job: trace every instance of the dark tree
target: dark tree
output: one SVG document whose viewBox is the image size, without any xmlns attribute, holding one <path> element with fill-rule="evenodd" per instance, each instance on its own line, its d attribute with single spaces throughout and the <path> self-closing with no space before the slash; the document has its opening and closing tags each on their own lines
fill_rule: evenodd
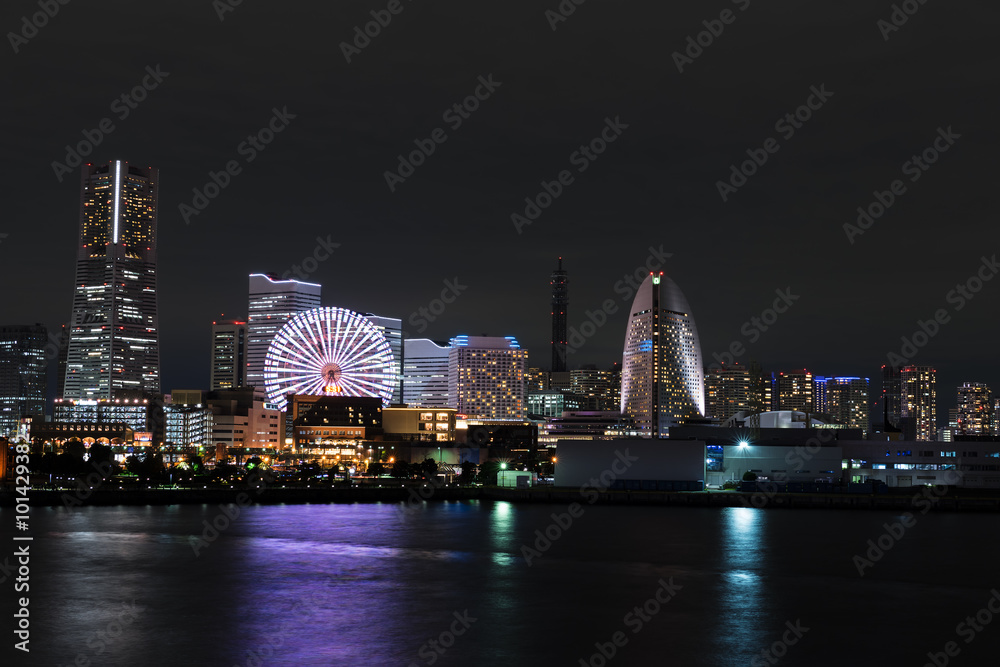
<svg viewBox="0 0 1000 667">
<path fill-rule="evenodd" d="M 500 467 L 499 463 L 496 461 L 487 461 L 481 465 L 477 479 L 479 483 L 487 485 L 495 485 L 497 482 L 497 478 Z"/>
<path fill-rule="evenodd" d="M 476 479 L 476 465 L 470 461 L 466 461 L 461 464 L 460 484 L 471 484 Z"/>
<path fill-rule="evenodd" d="M 437 462 L 431 458 L 426 458 L 419 466 L 419 471 L 424 477 L 429 479 L 437 474 L 438 468 Z"/>
<path fill-rule="evenodd" d="M 71 456 L 81 461 L 83 461 L 86 451 L 86 447 L 83 442 L 76 438 L 72 438 L 63 444 L 63 453 Z"/>
</svg>

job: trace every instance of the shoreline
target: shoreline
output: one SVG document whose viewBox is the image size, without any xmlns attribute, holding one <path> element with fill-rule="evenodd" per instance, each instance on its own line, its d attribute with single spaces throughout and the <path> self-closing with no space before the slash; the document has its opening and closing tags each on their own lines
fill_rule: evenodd
<svg viewBox="0 0 1000 667">
<path fill-rule="evenodd" d="M 194 489 L 88 489 L 86 495 L 79 489 L 31 489 L 28 495 L 28 505 L 34 507 L 118 506 L 224 504 L 282 504 L 388 502 L 485 500 L 564 505 L 572 504 L 631 505 L 677 507 L 737 507 L 781 509 L 845 509 L 895 511 L 903 512 L 911 510 L 957 512 L 1000 512 L 1000 493 L 981 490 L 971 490 L 957 494 L 939 495 L 925 490 L 902 494 L 718 492 L 669 492 L 626 490 L 591 491 L 586 502 L 579 489 L 559 487 L 538 487 L 531 489 L 519 489 L 492 487 L 430 487 L 417 485 L 380 487 L 359 485 L 345 488 L 266 487 L 261 489 L 246 487 Z M 0 492 L 0 507 L 11 508 L 16 504 L 16 491 L 5 489 Z"/>
</svg>

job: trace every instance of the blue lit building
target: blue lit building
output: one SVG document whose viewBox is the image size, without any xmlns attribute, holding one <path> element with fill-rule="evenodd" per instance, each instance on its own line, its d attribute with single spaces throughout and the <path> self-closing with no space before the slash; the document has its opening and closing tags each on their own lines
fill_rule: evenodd
<svg viewBox="0 0 1000 667">
<path fill-rule="evenodd" d="M 48 341 L 46 328 L 40 324 L 30 326 L 0 326 L 0 436 L 15 435 L 21 419 L 44 415 L 46 395 L 46 369 L 45 348 Z"/>
<path fill-rule="evenodd" d="M 631 307 L 626 332 L 622 364 L 621 409 L 623 414 L 633 419 L 640 432 L 647 438 L 667 437 L 669 427 L 705 415 L 704 372 L 699 337 L 689 304 L 678 286 L 662 273 L 649 275 L 640 286 Z"/>
</svg>

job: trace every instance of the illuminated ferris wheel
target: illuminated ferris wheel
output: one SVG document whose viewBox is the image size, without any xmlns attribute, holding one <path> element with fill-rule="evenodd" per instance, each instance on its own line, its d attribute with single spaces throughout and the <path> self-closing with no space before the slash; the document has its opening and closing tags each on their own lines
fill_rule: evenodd
<svg viewBox="0 0 1000 667">
<path fill-rule="evenodd" d="M 393 357 L 390 346 L 382 332 L 369 320 L 356 312 L 341 308 L 325 307 L 302 312 L 293 317 L 274 337 L 266 355 L 264 367 L 264 382 L 269 401 L 285 410 L 288 394 L 373 397 L 381 397 L 385 406 L 390 403 L 396 378 L 392 369 Z"/>
</svg>

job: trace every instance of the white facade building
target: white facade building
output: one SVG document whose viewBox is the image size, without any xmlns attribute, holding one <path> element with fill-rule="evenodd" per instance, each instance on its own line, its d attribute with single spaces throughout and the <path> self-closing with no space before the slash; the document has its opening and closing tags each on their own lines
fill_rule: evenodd
<svg viewBox="0 0 1000 667">
<path fill-rule="evenodd" d="M 406 339 L 403 346 L 403 402 L 409 407 L 449 407 L 449 345 L 443 346 L 428 339 Z"/>
</svg>

